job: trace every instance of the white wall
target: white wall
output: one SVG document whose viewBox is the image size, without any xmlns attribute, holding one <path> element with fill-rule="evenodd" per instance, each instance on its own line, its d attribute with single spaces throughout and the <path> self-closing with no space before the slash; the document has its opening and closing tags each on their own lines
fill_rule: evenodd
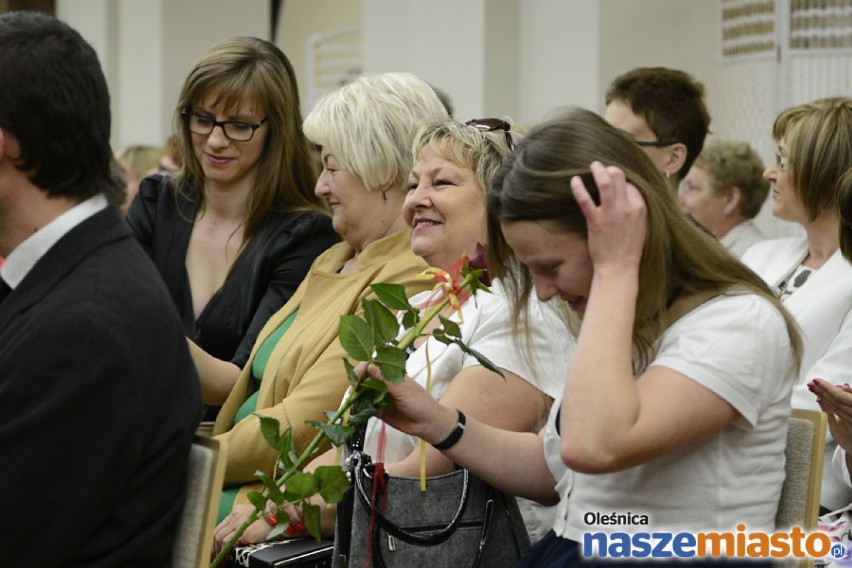
<svg viewBox="0 0 852 568">
<path fill-rule="evenodd" d="M 464 119 L 482 116 L 485 102 L 485 16 L 486 0 L 466 0 L 462 2 L 455 0 L 362 0 L 365 73 L 371 74 L 395 71 L 409 71 L 448 93 L 453 103 L 457 118 Z"/>
<path fill-rule="evenodd" d="M 112 145 L 116 149 L 129 144 L 161 145 L 171 132 L 171 117 L 180 88 L 187 73 L 194 61 L 215 42 L 232 36 L 247 35 L 268 38 L 270 33 L 270 9 L 268 0 L 63 0 L 57 3 L 57 16 L 76 28 L 96 49 L 106 75 L 112 99 L 113 127 Z"/>
<path fill-rule="evenodd" d="M 556 108 L 567 105 L 580 106 L 594 110 L 601 95 L 598 88 L 600 41 L 599 37 L 600 17 L 600 0 L 533 0 L 523 2 L 521 16 L 521 68 L 519 79 L 521 98 L 518 118 L 521 122 L 531 124 L 540 121 Z"/>
<path fill-rule="evenodd" d="M 276 42 L 292 63 L 298 83 L 303 116 L 309 112 L 307 91 L 308 81 L 306 74 L 306 55 L 305 46 L 309 36 L 315 33 L 323 34 L 349 28 L 360 28 L 362 24 L 361 11 L 361 0 L 284 0 L 278 24 Z"/>
<path fill-rule="evenodd" d="M 664 65 L 685 69 L 706 84 L 711 114 L 715 107 L 717 19 L 716 0 L 325 0 L 285 0 L 279 22 L 277 42 L 293 63 L 304 102 L 306 89 L 304 44 L 309 34 L 361 26 L 365 73 L 409 70 L 450 94 L 459 119 L 508 115 L 525 124 L 537 122 L 558 106 L 575 105 L 601 111 L 606 86 L 617 74 L 639 65 Z M 61 0 L 57 12 L 94 44 L 104 65 L 114 100 L 114 147 L 135 143 L 161 143 L 170 131 L 170 120 L 179 87 L 195 59 L 217 40 L 234 35 L 269 36 L 269 0 Z"/>
<path fill-rule="evenodd" d="M 712 117 L 717 95 L 717 55 L 718 51 L 717 4 L 714 0 L 601 0 L 600 29 L 599 88 L 601 93 L 599 110 L 603 110 L 603 98 L 607 86 L 616 76 L 636 67 L 651 66 L 662 66 L 685 70 L 706 86 L 706 98 Z"/>
</svg>

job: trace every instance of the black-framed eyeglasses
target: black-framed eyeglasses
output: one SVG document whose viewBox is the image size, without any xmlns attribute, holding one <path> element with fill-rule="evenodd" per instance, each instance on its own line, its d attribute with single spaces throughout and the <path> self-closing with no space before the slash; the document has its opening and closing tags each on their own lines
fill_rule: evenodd
<svg viewBox="0 0 852 568">
<path fill-rule="evenodd" d="M 673 145 L 677 143 L 677 141 L 646 141 L 634 140 L 635 143 L 641 147 L 649 147 L 662 148 L 667 147 Z"/>
<path fill-rule="evenodd" d="M 471 126 L 481 131 L 486 132 L 500 130 L 504 131 L 507 145 L 510 151 L 516 147 L 511 134 L 511 127 L 509 123 L 501 119 L 495 118 L 483 118 L 481 119 L 472 119 L 465 123 L 465 126 Z"/>
<path fill-rule="evenodd" d="M 181 115 L 187 122 L 188 129 L 194 134 L 202 136 L 209 136 L 217 126 L 222 128 L 224 134 L 229 140 L 237 142 L 247 142 L 251 140 L 256 130 L 262 126 L 268 119 L 268 117 L 263 118 L 259 123 L 251 123 L 240 121 L 218 121 L 211 117 L 195 113 L 187 109 L 183 109 Z"/>
</svg>

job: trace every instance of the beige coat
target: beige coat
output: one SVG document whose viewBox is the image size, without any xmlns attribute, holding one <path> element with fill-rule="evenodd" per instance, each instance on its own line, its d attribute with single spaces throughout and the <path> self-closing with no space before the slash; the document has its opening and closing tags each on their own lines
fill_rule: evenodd
<svg viewBox="0 0 852 568">
<path fill-rule="evenodd" d="M 234 426 L 236 411 L 257 389 L 250 372 L 258 347 L 297 309 L 298 314 L 271 354 L 262 379 L 256 408 L 259 414 L 276 418 L 283 428 L 292 427 L 296 448 L 301 452 L 318 431 L 305 420 L 325 420 L 323 411 L 338 408 L 348 383 L 342 360 L 345 352 L 337 337 L 340 315 L 361 313 L 361 299 L 374 296 L 368 285 L 375 283 L 398 283 L 404 285 L 409 296 L 429 288 L 433 280 L 418 276 L 428 267 L 425 261 L 411 253 L 408 233 L 405 229 L 370 244 L 359 255 L 357 271 L 347 274 L 336 273 L 354 254 L 354 249 L 345 242 L 335 245 L 316 259 L 305 279 L 289 301 L 269 320 L 260 333 L 249 360 L 219 414 L 213 433 L 227 444 L 226 484 L 246 484 L 256 481 L 255 472 L 260 469 L 270 475 L 276 459 L 275 451 L 267 444 L 261 433 L 258 418 L 252 414 Z M 244 502 L 248 487 L 243 487 L 236 502 Z"/>
</svg>

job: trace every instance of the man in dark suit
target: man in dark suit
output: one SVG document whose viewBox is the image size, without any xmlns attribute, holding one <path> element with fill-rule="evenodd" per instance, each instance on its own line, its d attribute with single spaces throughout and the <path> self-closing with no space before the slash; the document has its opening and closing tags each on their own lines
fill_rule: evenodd
<svg viewBox="0 0 852 568">
<path fill-rule="evenodd" d="M 43 14 L 20 12 L 0 15 L 0 257 L 7 257 L 0 271 L 0 464 L 0 566 L 83 566 L 90 567 L 169 566 L 175 532 L 184 496 L 188 451 L 202 409 L 198 382 L 177 315 L 157 272 L 106 198 L 117 190 L 110 174 L 110 114 L 108 89 L 94 50 L 68 25 Z"/>
</svg>

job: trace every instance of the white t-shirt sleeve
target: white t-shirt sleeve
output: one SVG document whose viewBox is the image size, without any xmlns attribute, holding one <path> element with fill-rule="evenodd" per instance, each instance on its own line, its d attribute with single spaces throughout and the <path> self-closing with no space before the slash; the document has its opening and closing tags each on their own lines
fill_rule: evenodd
<svg viewBox="0 0 852 568">
<path fill-rule="evenodd" d="M 671 368 L 710 390 L 733 406 L 745 420 L 736 422 L 740 427 L 754 427 L 764 406 L 776 400 L 793 379 L 791 373 L 792 355 L 784 318 L 768 300 L 752 294 L 735 294 L 714 298 L 681 318 L 666 331 L 661 339 L 659 353 L 651 365 Z"/>
<path fill-rule="evenodd" d="M 531 298 L 527 310 L 528 318 L 529 344 L 522 336 L 523 327 L 517 328 L 512 320 L 512 311 L 510 303 L 499 289 L 495 289 L 495 293 L 486 298 L 478 298 L 480 310 L 480 324 L 470 339 L 468 345 L 484 355 L 494 364 L 525 379 L 552 398 L 561 392 L 573 354 L 575 341 L 555 311 L 535 298 Z M 480 364 L 474 357 L 465 355 L 462 367 L 466 368 Z"/>
</svg>

